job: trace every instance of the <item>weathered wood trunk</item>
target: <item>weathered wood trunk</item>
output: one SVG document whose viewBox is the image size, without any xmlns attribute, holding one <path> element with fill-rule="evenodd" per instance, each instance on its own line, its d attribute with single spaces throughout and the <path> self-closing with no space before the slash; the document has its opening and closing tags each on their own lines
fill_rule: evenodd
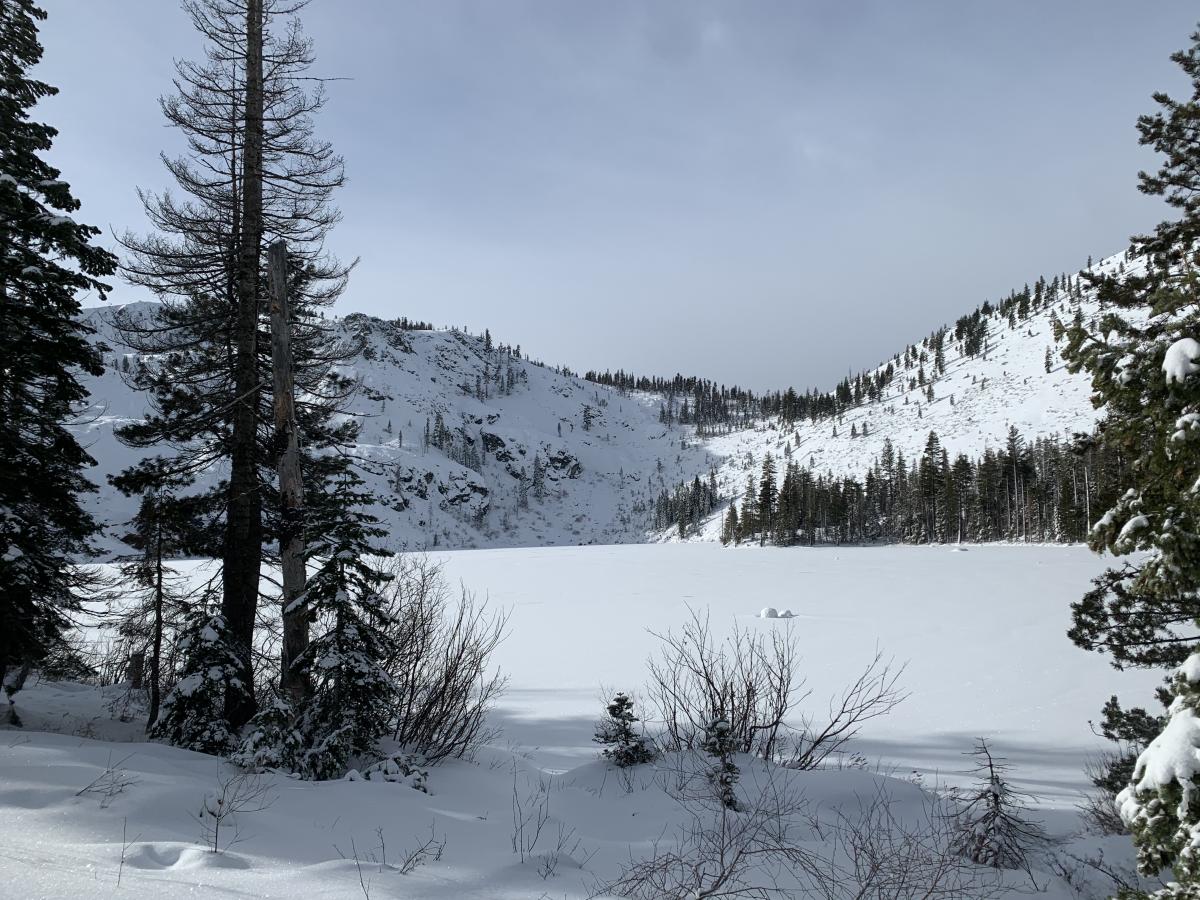
<svg viewBox="0 0 1200 900">
<path fill-rule="evenodd" d="M 132 690 L 141 690 L 144 683 L 145 661 L 145 655 L 144 651 L 136 651 L 131 653 L 128 665 L 128 676 Z"/>
<path fill-rule="evenodd" d="M 161 496 L 156 499 L 157 506 L 156 514 L 155 558 L 154 616 L 154 627 L 149 676 L 149 707 L 147 721 L 147 733 L 151 730 L 158 717 L 161 701 L 161 658 L 164 622 L 164 574 L 163 517 L 164 513 Z"/>
<path fill-rule="evenodd" d="M 234 728 L 240 728 L 254 713 L 252 650 L 262 551 L 261 497 L 259 492 L 257 446 L 259 385 L 256 363 L 263 191 L 263 11 L 262 0 L 248 0 L 246 7 L 246 55 L 241 233 L 238 248 L 235 371 L 226 531 L 223 558 L 223 589 L 222 610 L 234 652 L 238 655 L 244 692 L 230 692 L 226 699 L 226 715 Z"/>
<path fill-rule="evenodd" d="M 286 246 L 282 240 L 271 245 L 269 253 L 269 279 L 274 401 L 275 450 L 278 455 L 280 498 L 280 525 L 279 544 L 282 580 L 282 623 L 281 688 L 293 705 L 302 702 L 309 694 L 309 680 L 299 661 L 309 643 L 309 626 L 306 606 L 302 598 L 305 586 L 303 485 L 294 406 L 294 371 L 290 343 L 290 321 L 288 308 Z"/>
</svg>

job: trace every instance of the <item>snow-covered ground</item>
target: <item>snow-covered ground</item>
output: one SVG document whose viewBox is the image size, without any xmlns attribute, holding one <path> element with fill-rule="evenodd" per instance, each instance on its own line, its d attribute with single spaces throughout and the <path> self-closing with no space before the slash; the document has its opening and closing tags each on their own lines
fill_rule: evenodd
<svg viewBox="0 0 1200 900">
<path fill-rule="evenodd" d="M 513 679 L 496 715 L 504 736 L 472 763 L 454 762 L 431 771 L 429 796 L 397 784 L 357 782 L 310 784 L 269 776 L 274 801 L 267 810 L 241 815 L 241 841 L 222 855 L 204 852 L 194 814 L 218 781 L 219 763 L 210 757 L 137 741 L 140 723 L 114 721 L 97 689 L 42 684 L 17 697 L 28 729 L 0 733 L 0 897 L 364 896 L 360 870 L 370 897 L 582 897 L 673 831 L 683 812 L 647 771 L 631 792 L 597 758 L 591 732 L 601 705 L 601 686 L 637 692 L 656 641 L 648 632 L 679 628 L 689 609 L 707 609 L 718 634 L 736 622 L 757 629 L 793 628 L 800 640 L 814 714 L 880 649 L 907 666 L 901 684 L 912 695 L 887 718 L 869 724 L 854 747 L 869 758 L 870 769 L 774 774 L 822 809 L 849 809 L 881 788 L 895 797 L 903 816 L 919 818 L 925 795 L 910 782 L 915 770 L 925 785 L 958 781 L 974 737 L 983 736 L 1014 765 L 1014 779 L 1040 796 L 1046 824 L 1058 835 L 1072 831 L 1085 757 L 1101 745 L 1086 725 L 1110 693 L 1144 704 L 1157 681 L 1150 673 L 1116 673 L 1098 656 L 1078 650 L 1065 638 L 1069 608 L 1104 562 L 1077 547 L 728 549 L 706 544 L 468 550 L 441 554 L 447 575 L 511 611 L 510 634 L 495 660 Z M 515 809 L 539 805 L 539 784 L 544 784 L 551 818 L 530 860 L 513 851 Z M 392 867 L 431 833 L 446 843 L 443 854 L 408 876 L 381 864 L 379 828 Z M 135 781 L 111 798 L 81 790 L 117 761 Z M 1093 851 L 1102 843 L 1108 860 L 1129 860 L 1128 839 L 1088 839 L 1071 847 Z M 1064 883 L 1041 871 L 1036 877 L 1051 898 L 1077 897 Z M 790 621 L 757 618 L 766 605 L 793 610 Z M 556 873 L 541 877 L 541 859 L 559 848 Z"/>
</svg>

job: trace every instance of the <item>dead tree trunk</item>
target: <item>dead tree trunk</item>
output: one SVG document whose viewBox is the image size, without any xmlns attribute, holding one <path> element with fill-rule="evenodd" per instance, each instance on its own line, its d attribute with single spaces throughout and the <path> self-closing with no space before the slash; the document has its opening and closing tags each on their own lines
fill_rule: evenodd
<svg viewBox="0 0 1200 900">
<path fill-rule="evenodd" d="M 309 630 L 306 607 L 302 597 L 305 587 L 304 534 L 304 503 L 298 439 L 295 416 L 293 363 L 290 345 L 287 279 L 286 244 L 278 240 L 269 250 L 269 279 L 274 401 L 275 450 L 277 454 L 281 505 L 279 545 L 282 580 L 282 612 L 283 632 L 280 682 L 282 691 L 294 705 L 308 698 L 309 688 L 307 673 L 301 669 L 298 661 L 308 646 Z"/>
<path fill-rule="evenodd" d="M 233 410 L 225 544 L 223 556 L 222 611 L 241 670 L 239 677 L 245 691 L 228 693 L 225 714 L 236 730 L 255 713 L 252 651 L 262 552 L 261 500 L 258 483 L 257 437 L 259 385 L 256 364 L 256 342 L 259 311 L 260 256 L 263 221 L 263 0 L 246 0 L 246 54 L 241 235 L 238 243 L 235 372 L 235 398 Z"/>
</svg>

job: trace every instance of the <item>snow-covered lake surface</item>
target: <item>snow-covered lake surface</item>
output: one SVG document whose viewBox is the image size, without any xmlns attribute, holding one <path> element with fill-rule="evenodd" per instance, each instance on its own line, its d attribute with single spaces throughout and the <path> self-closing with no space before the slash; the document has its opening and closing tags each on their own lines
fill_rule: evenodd
<svg viewBox="0 0 1200 900">
<path fill-rule="evenodd" d="M 1144 704 L 1158 680 L 1151 672 L 1117 673 L 1099 656 L 1076 649 L 1066 637 L 1070 607 L 1105 563 L 1083 548 L 1010 546 L 780 549 L 723 549 L 713 543 L 457 551 L 440 555 L 447 575 L 511 612 L 510 634 L 495 660 L 512 679 L 497 715 L 505 734 L 470 762 L 450 761 L 429 772 L 429 795 L 398 784 L 346 780 L 314 783 L 263 775 L 269 806 L 237 816 L 237 842 L 218 855 L 205 850 L 195 812 L 231 769 L 210 756 L 143 741 L 144 721 L 118 722 L 111 713 L 123 690 L 40 683 L 17 695 L 27 729 L 0 729 L 0 898 L 116 897 L 125 898 L 226 897 L 584 898 L 672 840 L 690 820 L 668 789 L 674 775 L 669 763 L 637 768 L 628 783 L 598 758 L 591 736 L 601 705 L 601 687 L 639 692 L 656 640 L 650 632 L 679 628 L 691 609 L 707 609 L 718 636 L 736 623 L 753 629 L 792 628 L 801 643 L 814 715 L 871 660 L 877 649 L 907 665 L 901 685 L 912 695 L 888 717 L 868 723 L 855 747 L 872 763 L 864 769 L 793 772 L 743 759 L 741 790 L 779 789 L 801 798 L 809 813 L 858 815 L 865 798 L 888 795 L 902 823 L 936 822 L 927 789 L 937 782 L 958 783 L 974 738 L 983 736 L 1014 766 L 1013 779 L 1039 796 L 1042 820 L 1067 853 L 1103 853 L 1110 865 L 1130 866 L 1133 851 L 1127 837 L 1080 836 L 1076 809 L 1086 755 L 1102 746 L 1086 724 L 1110 693 Z M 1112 885 L 1092 871 L 1071 887 L 1039 857 L 1033 877 L 1051 900 L 1108 896 Z M 517 817 L 544 806 L 547 826 L 529 854 L 519 854 Z M 445 850 L 406 876 L 398 867 L 404 856 L 432 836 Z M 826 833 L 801 824 L 795 838 L 819 854 L 837 854 Z M 1024 872 L 981 875 L 997 879 L 1022 897 L 1032 885 Z M 759 619 L 764 606 L 792 609 L 792 619 Z M 107 797 L 103 772 L 111 766 L 124 782 Z M 833 893 L 794 896 L 853 897 L 848 880 Z"/>
<path fill-rule="evenodd" d="M 877 648 L 907 667 L 901 683 L 912 695 L 888 717 L 868 723 L 855 747 L 873 763 L 952 778 L 977 736 L 986 737 L 1016 768 L 1015 777 L 1050 802 L 1070 804 L 1086 783 L 1081 767 L 1086 756 L 1105 744 L 1087 725 L 1112 693 L 1135 705 L 1151 704 L 1159 673 L 1114 670 L 1102 656 L 1078 649 L 1066 638 L 1071 607 L 1107 563 L 1082 546 L 1046 546 L 739 548 L 697 543 L 675 544 L 481 550 L 440 554 L 448 577 L 511 611 L 510 636 L 497 654 L 512 683 L 501 707 L 507 738 L 536 750 L 534 758 L 547 767 L 568 768 L 594 756 L 591 731 L 601 707 L 601 687 L 636 692 L 645 679 L 645 661 L 659 643 L 651 633 L 679 628 L 691 608 L 709 610 L 714 631 L 725 633 L 734 622 L 754 628 L 791 628 L 798 634 L 811 694 L 807 704 L 815 714 L 871 660 Z M 757 615 L 765 605 L 792 609 L 794 619 L 763 620 Z"/>
</svg>

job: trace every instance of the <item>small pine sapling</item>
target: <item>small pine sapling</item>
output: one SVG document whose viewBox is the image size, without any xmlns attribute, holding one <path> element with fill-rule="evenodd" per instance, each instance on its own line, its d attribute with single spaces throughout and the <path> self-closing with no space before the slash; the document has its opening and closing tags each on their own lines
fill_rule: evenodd
<svg viewBox="0 0 1200 900">
<path fill-rule="evenodd" d="M 304 598 L 319 631 L 296 662 L 313 681 L 313 690 L 296 722 L 305 746 L 300 769 L 306 776 L 317 780 L 343 776 L 353 757 L 375 754 L 380 735 L 387 729 L 387 712 L 395 684 L 387 669 L 389 612 L 379 591 L 392 577 L 378 567 L 372 558 L 386 553 L 372 543 L 385 534 L 375 518 L 361 510 L 361 479 L 347 471 L 329 489 L 327 500 L 332 516 L 319 539 L 308 547 L 310 574 Z"/>
<path fill-rule="evenodd" d="M 245 735 L 239 747 L 230 758 L 231 763 L 254 772 L 263 772 L 275 770 L 293 772 L 297 770 L 303 747 L 302 738 L 296 726 L 296 716 L 291 706 L 281 698 L 275 698 L 273 702 L 261 709 L 251 720 L 247 727 Z"/>
<path fill-rule="evenodd" d="M 1042 826 L 1031 818 L 1030 807 L 1034 797 L 1013 787 L 1006 775 L 1010 768 L 1002 758 L 994 756 L 985 739 L 979 738 L 971 755 L 976 760 L 972 773 L 978 780 L 976 786 L 958 798 L 962 804 L 958 814 L 962 853 L 973 862 L 999 869 L 1016 869 L 1029 871 L 1031 856 L 1048 844 L 1050 839 Z"/>
<path fill-rule="evenodd" d="M 230 693 L 248 693 L 239 676 L 241 668 L 239 656 L 230 645 L 225 620 L 221 615 L 198 609 L 188 616 L 178 645 L 184 659 L 182 676 L 162 702 L 160 713 L 149 734 L 152 738 L 201 752 L 222 755 L 230 751 L 235 742 L 235 734 L 225 714 Z"/>
<path fill-rule="evenodd" d="M 597 725 L 593 741 L 606 746 L 601 755 L 621 768 L 625 768 L 653 761 L 657 755 L 644 736 L 634 730 L 634 724 L 640 721 L 633 712 L 633 700 L 619 691 L 606 707 L 606 715 Z"/>
<path fill-rule="evenodd" d="M 740 777 L 740 772 L 733 760 L 736 749 L 736 742 L 730 722 L 719 712 L 707 725 L 701 749 L 716 760 L 707 776 L 717 790 L 720 801 L 725 808 L 732 810 L 738 809 L 735 787 Z"/>
</svg>

